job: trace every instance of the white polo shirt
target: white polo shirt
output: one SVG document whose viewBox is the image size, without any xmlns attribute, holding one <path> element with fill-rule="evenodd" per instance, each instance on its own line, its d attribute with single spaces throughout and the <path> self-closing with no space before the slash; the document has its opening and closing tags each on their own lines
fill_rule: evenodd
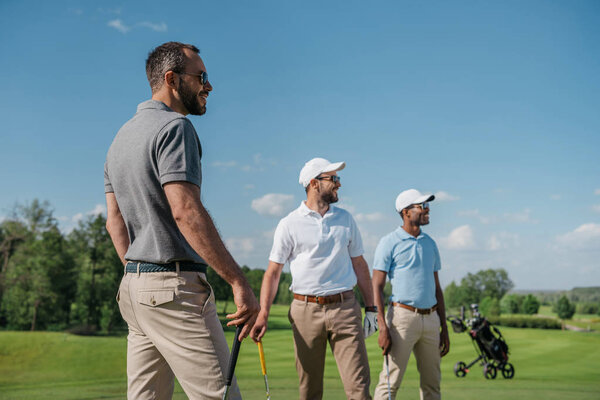
<svg viewBox="0 0 600 400">
<path fill-rule="evenodd" d="M 273 262 L 284 264 L 289 261 L 293 284 L 289 287 L 292 292 L 305 295 L 326 296 L 353 289 L 357 282 L 351 259 L 362 255 L 364 251 L 361 236 L 357 226 L 351 214 L 343 209 L 331 205 L 323 217 L 317 212 L 309 209 L 303 200 L 300 206 L 285 217 L 279 222 L 274 235 L 274 242 L 269 258 Z"/>
</svg>

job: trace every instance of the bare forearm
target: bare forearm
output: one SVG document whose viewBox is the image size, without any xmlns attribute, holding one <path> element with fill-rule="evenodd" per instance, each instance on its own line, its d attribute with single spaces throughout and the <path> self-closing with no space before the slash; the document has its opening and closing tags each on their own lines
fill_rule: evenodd
<svg viewBox="0 0 600 400">
<path fill-rule="evenodd" d="M 283 265 L 271 262 L 270 262 L 267 270 L 264 275 L 261 287 L 260 298 L 261 312 L 265 313 L 265 315 L 268 315 L 278 290 L 279 282 Z"/>
<path fill-rule="evenodd" d="M 191 246 L 219 275 L 230 284 L 234 284 L 246 281 L 243 273 L 225 246 L 214 224 L 212 219 L 204 207 L 200 204 L 196 207 L 186 209 L 185 213 L 176 219 L 178 228 Z"/>
<path fill-rule="evenodd" d="M 442 289 L 438 286 L 436 289 L 437 308 L 437 312 L 440 318 L 440 321 L 442 330 L 447 330 L 446 318 L 445 311 L 445 306 L 443 293 Z"/>
<path fill-rule="evenodd" d="M 355 273 L 357 278 L 357 283 L 360 291 L 362 295 L 366 306 L 371 306 L 374 304 L 373 295 L 372 281 L 369 272 L 368 266 L 366 262 L 362 256 L 360 256 L 352 259 L 353 267 Z"/>
<path fill-rule="evenodd" d="M 386 329 L 387 327 L 385 319 L 385 312 L 384 289 L 387 275 L 385 272 L 374 270 L 373 275 L 373 283 L 374 303 L 378 310 L 378 324 L 380 329 Z"/>
<path fill-rule="evenodd" d="M 122 219 L 119 221 L 115 221 L 107 220 L 106 228 L 111 238 L 116 251 L 121 261 L 124 265 L 126 264 L 125 255 L 129 247 L 130 243 L 126 227 Z"/>
<path fill-rule="evenodd" d="M 110 192 L 106 193 L 107 213 L 106 228 L 110 236 L 116 251 L 122 263 L 126 264 L 125 255 L 130 245 L 130 241 L 125 223 L 121 213 L 114 193 Z"/>
</svg>

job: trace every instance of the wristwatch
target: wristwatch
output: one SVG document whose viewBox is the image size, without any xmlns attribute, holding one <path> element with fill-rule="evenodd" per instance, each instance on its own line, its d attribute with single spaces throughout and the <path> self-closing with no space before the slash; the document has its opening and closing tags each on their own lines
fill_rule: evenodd
<svg viewBox="0 0 600 400">
<path fill-rule="evenodd" d="M 378 310 L 377 306 L 366 306 L 365 309 L 365 311 L 372 312 L 377 312 Z"/>
</svg>

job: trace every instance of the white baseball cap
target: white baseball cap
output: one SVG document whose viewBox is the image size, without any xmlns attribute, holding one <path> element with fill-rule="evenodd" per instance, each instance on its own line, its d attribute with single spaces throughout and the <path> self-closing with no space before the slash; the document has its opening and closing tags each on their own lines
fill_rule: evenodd
<svg viewBox="0 0 600 400">
<path fill-rule="evenodd" d="M 395 204 L 397 212 L 401 212 L 405 208 L 411 205 L 415 204 L 419 204 L 425 202 L 433 201 L 436 197 L 432 194 L 423 194 L 415 189 L 410 189 L 402 192 L 397 196 Z"/>
<path fill-rule="evenodd" d="M 313 158 L 305 164 L 300 172 L 299 179 L 299 183 L 305 188 L 309 185 L 310 181 L 318 176 L 323 173 L 341 170 L 345 168 L 345 162 L 339 162 L 333 163 L 323 158 Z"/>
</svg>

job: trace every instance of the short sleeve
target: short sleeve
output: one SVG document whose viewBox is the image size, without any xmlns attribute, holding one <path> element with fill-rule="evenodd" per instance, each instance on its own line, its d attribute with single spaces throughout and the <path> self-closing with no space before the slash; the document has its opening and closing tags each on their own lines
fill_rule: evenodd
<svg viewBox="0 0 600 400">
<path fill-rule="evenodd" d="M 272 249 L 269 258 L 270 261 L 281 264 L 285 264 L 288 260 L 292 252 L 293 248 L 293 242 L 290 236 L 285 219 L 282 219 L 279 223 L 275 231 Z"/>
<path fill-rule="evenodd" d="M 435 242 L 432 239 L 432 243 L 434 251 L 434 272 L 441 270 L 441 259 L 438 248 Z"/>
<path fill-rule="evenodd" d="M 105 161 L 104 168 L 104 189 L 105 193 L 112 193 L 114 192 L 108 173 L 107 164 Z"/>
<path fill-rule="evenodd" d="M 357 257 L 363 255 L 364 251 L 363 246 L 361 234 L 355 221 L 351 215 L 349 215 L 350 221 L 350 241 L 348 246 L 349 254 L 351 258 Z"/>
<path fill-rule="evenodd" d="M 163 128 L 157 137 L 156 150 L 157 166 L 161 185 L 171 182 L 178 181 L 186 181 L 201 187 L 202 176 L 201 171 L 201 146 L 195 130 L 190 121 L 184 118 L 180 118 L 173 121 Z"/>
<path fill-rule="evenodd" d="M 386 238 L 384 236 L 379 242 L 376 249 L 373 264 L 373 269 L 383 271 L 389 273 L 392 263 L 392 251 L 387 244 Z"/>
</svg>

